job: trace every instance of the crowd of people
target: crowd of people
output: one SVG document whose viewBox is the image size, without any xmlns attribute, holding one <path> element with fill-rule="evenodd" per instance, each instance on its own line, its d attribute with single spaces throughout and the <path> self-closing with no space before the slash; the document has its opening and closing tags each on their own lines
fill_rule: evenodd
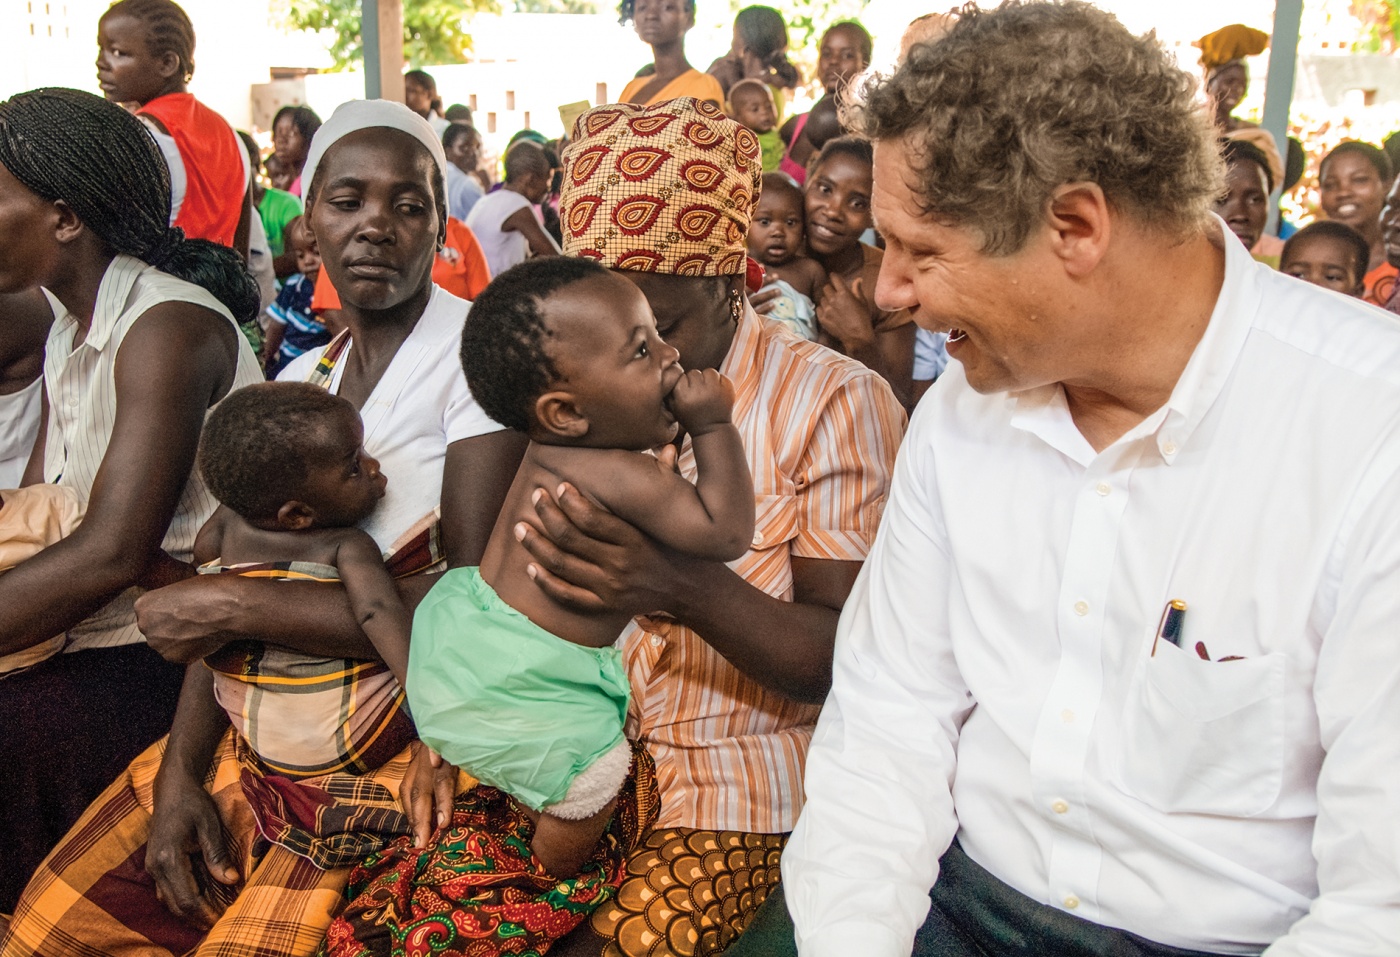
<svg viewBox="0 0 1400 957">
<path fill-rule="evenodd" d="M 1322 220 L 1271 227 L 1277 194 L 1302 176 L 1299 152 L 1234 115 L 1267 35 L 1237 24 L 1202 38 L 1199 84 L 1155 42 L 1078 0 L 1027 0 L 914 20 L 890 75 L 871 77 L 872 37 L 853 20 L 823 32 L 811 111 L 785 115 L 800 76 L 778 11 L 751 5 L 736 15 L 732 49 L 702 73 L 685 59 L 694 0 L 624 0 L 619 12 L 654 52 L 619 100 L 586 110 L 560 140 L 520 130 L 492 169 L 466 106 L 444 106 L 430 73 L 407 72 L 405 102 L 351 100 L 324 120 L 304 105 L 277 111 L 268 155 L 193 96 L 195 29 L 175 0 L 117 0 L 97 23 L 99 96 L 63 88 L 30 90 L 0 107 L 0 498 L 0 842 L 0 957 L 645 955 L 1033 957 L 1381 954 L 1399 938 L 1400 659 L 1384 643 L 1400 611 L 1400 186 L 1391 147 L 1346 141 L 1321 160 Z"/>
</svg>

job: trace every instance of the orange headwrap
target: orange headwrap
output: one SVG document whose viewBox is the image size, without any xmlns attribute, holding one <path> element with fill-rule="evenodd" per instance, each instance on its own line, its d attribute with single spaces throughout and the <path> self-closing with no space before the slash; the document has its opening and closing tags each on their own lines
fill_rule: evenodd
<svg viewBox="0 0 1400 957">
<path fill-rule="evenodd" d="M 1193 43 L 1201 50 L 1201 64 L 1208 72 L 1247 56 L 1259 55 L 1268 47 L 1270 40 L 1269 34 L 1242 24 L 1232 24 L 1204 36 Z"/>
<path fill-rule="evenodd" d="M 725 276 L 745 273 L 747 230 L 760 193 L 762 172 L 758 140 L 752 132 L 729 119 L 711 103 L 686 96 L 645 107 L 616 103 L 587 111 L 575 121 L 571 142 L 563 155 L 564 173 L 560 206 L 564 254 L 593 258 L 609 268 L 690 276 Z"/>
</svg>

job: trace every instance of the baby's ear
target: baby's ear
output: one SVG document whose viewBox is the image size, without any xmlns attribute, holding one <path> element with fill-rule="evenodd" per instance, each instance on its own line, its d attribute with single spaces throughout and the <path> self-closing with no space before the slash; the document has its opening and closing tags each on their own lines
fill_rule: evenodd
<svg viewBox="0 0 1400 957">
<path fill-rule="evenodd" d="M 301 530 L 311 527 L 315 520 L 315 511 L 309 504 L 294 500 L 286 503 L 278 510 L 277 517 L 278 524 L 285 530 Z"/>
<path fill-rule="evenodd" d="M 578 408 L 571 393 L 563 391 L 552 391 L 539 396 L 535 402 L 535 415 L 539 428 L 545 436 L 569 440 L 577 440 L 583 438 L 589 431 L 589 421 Z"/>
</svg>

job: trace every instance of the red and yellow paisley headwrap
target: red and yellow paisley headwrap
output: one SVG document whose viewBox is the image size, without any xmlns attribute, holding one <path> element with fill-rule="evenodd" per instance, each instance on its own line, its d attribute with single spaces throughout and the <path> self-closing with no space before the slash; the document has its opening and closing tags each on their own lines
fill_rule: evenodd
<svg viewBox="0 0 1400 957">
<path fill-rule="evenodd" d="M 761 187 L 760 149 L 756 136 L 707 102 L 686 96 L 645 107 L 617 103 L 591 109 L 577 119 L 563 157 L 564 171 L 560 207 L 564 254 L 595 259 L 608 268 L 692 276 L 738 275 L 745 272 L 746 236 Z"/>
</svg>

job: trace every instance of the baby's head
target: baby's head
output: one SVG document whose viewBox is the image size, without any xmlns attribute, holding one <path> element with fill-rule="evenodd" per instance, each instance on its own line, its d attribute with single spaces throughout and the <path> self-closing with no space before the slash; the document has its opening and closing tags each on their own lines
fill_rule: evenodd
<svg viewBox="0 0 1400 957">
<path fill-rule="evenodd" d="M 462 335 L 461 360 L 471 392 L 488 416 L 542 444 L 642 450 L 661 446 L 675 438 L 678 426 L 666 403 L 681 374 L 677 351 L 660 339 L 648 302 L 634 284 L 586 258 L 546 257 L 528 260 L 498 275 L 473 303 Z"/>
<path fill-rule="evenodd" d="M 353 404 L 315 385 L 297 382 L 266 382 L 240 389 L 221 401 L 206 421 L 198 455 L 198 467 L 212 493 L 221 503 L 258 528 L 293 530 L 353 526 L 365 520 L 385 493 L 386 480 L 377 463 L 362 447 L 363 426 Z"/>
<path fill-rule="evenodd" d="M 1341 222 L 1325 220 L 1303 227 L 1285 243 L 1279 266 L 1280 271 L 1295 278 L 1349 295 L 1359 297 L 1364 294 L 1364 278 L 1369 264 L 1370 252 L 1369 244 L 1357 231 Z"/>
<path fill-rule="evenodd" d="M 284 229 L 287 247 L 294 253 L 298 272 L 311 281 L 315 281 L 320 271 L 322 263 L 318 248 L 310 231 L 307 227 L 304 217 L 299 215 L 291 220 Z"/>
<path fill-rule="evenodd" d="M 762 190 L 748 233 L 748 250 L 750 256 L 767 266 L 781 266 L 791 261 L 798 255 L 803 243 L 805 230 L 804 199 L 801 189 L 784 173 L 774 172 L 763 175 Z"/>
<path fill-rule="evenodd" d="M 730 118 L 757 134 L 767 133 L 777 126 L 777 109 L 771 90 L 767 84 L 757 79 L 749 78 L 740 80 L 732 86 L 729 92 L 726 112 Z"/>
</svg>

